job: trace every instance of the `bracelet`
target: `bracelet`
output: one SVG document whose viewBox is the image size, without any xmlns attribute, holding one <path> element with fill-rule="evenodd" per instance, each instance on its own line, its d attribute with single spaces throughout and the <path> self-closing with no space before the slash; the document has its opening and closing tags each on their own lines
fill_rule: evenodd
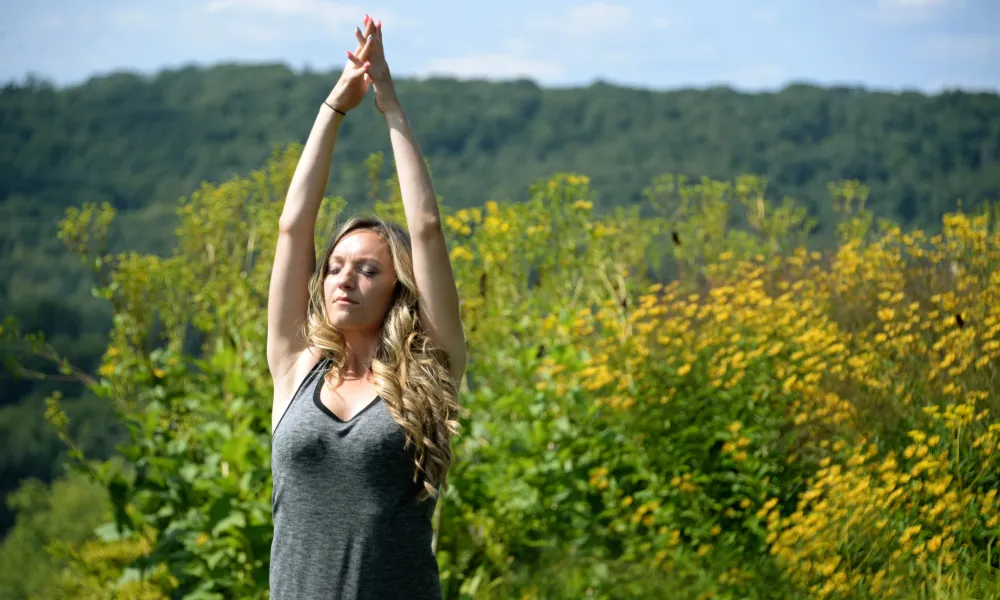
<svg viewBox="0 0 1000 600">
<path fill-rule="evenodd" d="M 342 116 L 346 116 L 346 113 L 334 107 L 324 100 L 323 103 L 337 113 L 341 114 Z"/>
</svg>

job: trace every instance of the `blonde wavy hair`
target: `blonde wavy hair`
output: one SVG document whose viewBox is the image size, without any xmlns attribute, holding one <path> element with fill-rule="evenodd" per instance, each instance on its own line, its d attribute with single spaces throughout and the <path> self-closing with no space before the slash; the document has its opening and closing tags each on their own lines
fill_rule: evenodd
<svg viewBox="0 0 1000 600">
<path fill-rule="evenodd" d="M 448 471 L 452 462 L 451 437 L 459 432 L 458 382 L 453 381 L 446 353 L 432 343 L 419 316 L 419 300 L 413 270 L 411 241 L 408 232 L 398 225 L 374 216 L 361 216 L 348 220 L 332 238 L 323 252 L 309 284 L 309 303 L 305 335 L 308 343 L 320 350 L 324 358 L 331 358 L 332 367 L 325 379 L 335 387 L 341 383 L 346 359 L 344 337 L 327 320 L 323 283 L 331 254 L 341 239 L 351 232 L 364 229 L 374 231 L 389 247 L 397 277 L 393 301 L 383 324 L 372 366 L 375 386 L 393 418 L 404 430 L 406 437 L 405 449 L 414 444 L 414 483 L 420 481 L 423 487 L 417 498 L 421 500 L 438 495 L 438 487 L 446 489 Z"/>
</svg>

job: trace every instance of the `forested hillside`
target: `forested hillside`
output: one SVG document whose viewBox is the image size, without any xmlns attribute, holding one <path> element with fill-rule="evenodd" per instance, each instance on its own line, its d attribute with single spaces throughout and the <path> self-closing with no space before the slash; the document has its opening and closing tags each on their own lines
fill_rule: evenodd
<svg viewBox="0 0 1000 600">
<path fill-rule="evenodd" d="M 814 244 L 823 245 L 833 234 L 828 182 L 858 178 L 872 190 L 867 208 L 904 225 L 934 230 L 959 198 L 966 209 L 1000 196 L 1000 96 L 951 92 L 935 96 L 793 86 L 778 93 L 744 94 L 725 89 L 656 92 L 595 85 L 582 89 L 544 90 L 530 82 L 491 83 L 436 80 L 399 82 L 399 89 L 445 204 L 453 207 L 478 206 L 488 199 L 522 199 L 533 181 L 562 170 L 589 174 L 597 211 L 637 202 L 654 177 L 666 173 L 728 180 L 744 172 L 767 177 L 770 198 L 794 197 L 819 223 Z M 116 247 L 164 254 L 172 246 L 177 198 L 191 194 L 203 180 L 217 181 L 258 168 L 280 143 L 303 140 L 322 98 L 336 79 L 336 73 L 296 73 L 282 66 L 222 66 L 168 71 L 149 78 L 124 73 L 97 79 L 61 90 L 38 81 L 7 85 L 0 93 L 0 315 L 16 317 L 26 331 L 40 330 L 81 368 L 94 370 L 105 347 L 110 314 L 103 302 L 90 297 L 91 279 L 57 239 L 57 223 L 67 208 L 91 201 L 108 201 L 121 213 L 113 239 Z M 53 386 L 4 378 L 0 410 L 0 494 L 5 495 L 25 476 L 49 477 L 60 444 L 42 421 L 44 395 Z M 388 149 L 388 136 L 373 106 L 369 102 L 345 121 L 337 147 L 329 194 L 343 196 L 354 210 L 365 208 L 366 157 Z M 69 402 L 83 447 L 99 455 L 115 438 L 109 412 L 96 401 Z M 5 512 L 0 515 L 0 532 L 10 524 Z"/>
</svg>

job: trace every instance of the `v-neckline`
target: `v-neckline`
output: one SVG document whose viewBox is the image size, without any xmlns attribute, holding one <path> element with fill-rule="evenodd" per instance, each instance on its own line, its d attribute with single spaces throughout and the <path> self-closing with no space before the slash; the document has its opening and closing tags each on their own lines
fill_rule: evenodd
<svg viewBox="0 0 1000 600">
<path fill-rule="evenodd" d="M 338 416 L 328 407 L 322 402 L 321 393 L 324 386 L 324 378 L 321 376 L 319 381 L 315 388 L 313 395 L 314 404 L 325 414 L 339 423 L 346 424 L 351 423 L 355 421 L 366 412 L 378 403 L 381 398 L 378 394 L 365 406 L 352 417 L 346 420 Z"/>
</svg>

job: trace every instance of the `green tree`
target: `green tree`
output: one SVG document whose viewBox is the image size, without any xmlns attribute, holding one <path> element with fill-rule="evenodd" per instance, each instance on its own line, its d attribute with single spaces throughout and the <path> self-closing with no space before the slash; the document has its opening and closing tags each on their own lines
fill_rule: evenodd
<svg viewBox="0 0 1000 600">
<path fill-rule="evenodd" d="M 1000 195 L 1000 103 L 996 94 L 952 92 L 932 95 L 796 85 L 771 94 L 743 94 L 724 88 L 654 92 L 599 84 L 577 89 L 543 89 L 528 80 L 498 83 L 436 79 L 400 82 L 401 91 L 413 105 L 415 130 L 435 171 L 436 188 L 452 208 L 473 207 L 488 199 L 527 201 L 532 183 L 557 172 L 588 172 L 596 214 L 612 214 L 616 207 L 643 205 L 650 181 L 668 171 L 697 184 L 702 176 L 731 185 L 746 173 L 767 182 L 767 194 L 780 205 L 788 195 L 811 223 L 810 245 L 827 249 L 837 242 L 837 215 L 826 201 L 828 181 L 858 180 L 870 190 L 867 207 L 872 216 L 934 231 L 959 197 L 970 210 Z M 252 170 L 266 160 L 276 145 L 303 139 L 318 103 L 337 73 L 299 73 L 280 65 L 166 69 L 152 77 L 118 72 L 66 88 L 36 80 L 7 84 L 0 92 L 0 254 L 0 317 L 15 316 L 24 331 L 43 331 L 51 344 L 85 372 L 95 375 L 113 323 L 109 304 L 91 295 L 94 278 L 57 240 L 58 224 L 66 208 L 106 202 L 118 212 L 107 237 L 110 252 L 132 251 L 166 257 L 174 251 L 175 199 L 208 181 L 217 183 Z M 61 451 L 56 438 L 39 434 L 28 443 L 6 443 L 25 431 L 41 431 L 44 398 L 57 386 L 76 413 L 73 426 L 98 437 L 78 440 L 90 450 L 108 449 L 117 438 L 100 401 L 73 386 L 5 379 L 0 404 L 0 422 L 24 424 L 0 439 L 0 495 L 15 489 L 20 478 L 54 478 Z M 367 196 L 366 157 L 388 150 L 388 138 L 369 135 L 379 127 L 376 110 L 361 110 L 344 124 L 334 168 L 335 194 L 354 207 Z M 726 230 L 757 235 L 734 210 Z M 12 524 L 11 515 L 0 506 L 0 531 Z M 673 277 L 669 260 L 659 274 Z"/>
<path fill-rule="evenodd" d="M 5 537 L 0 548 L 0 597 L 11 600 L 25 600 L 42 597 L 56 574 L 65 564 L 49 552 L 50 545 L 79 545 L 92 536 L 94 530 L 109 519 L 110 513 L 105 489 L 100 483 L 78 473 L 73 473 L 58 479 L 48 486 L 33 478 L 23 482 L 17 491 L 7 497 L 8 508 L 17 515 L 15 524 Z"/>
</svg>

